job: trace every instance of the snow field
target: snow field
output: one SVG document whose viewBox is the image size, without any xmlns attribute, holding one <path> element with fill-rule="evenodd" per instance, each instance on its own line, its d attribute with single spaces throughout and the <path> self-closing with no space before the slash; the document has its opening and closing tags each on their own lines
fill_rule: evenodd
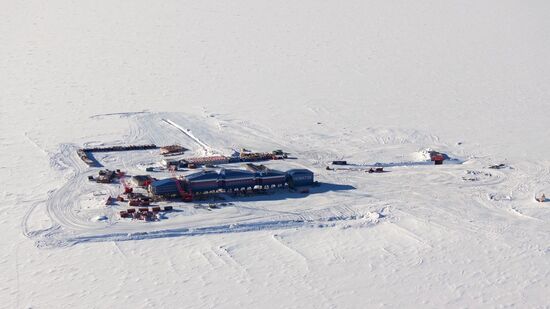
<svg viewBox="0 0 550 309">
<path fill-rule="evenodd" d="M 0 307 L 13 308 L 358 308 L 500 308 L 505 307 L 546 308 L 549 282 L 548 206 L 533 201 L 534 194 L 550 191 L 548 119 L 550 112 L 549 7 L 546 1 L 455 1 L 393 2 L 381 1 L 318 2 L 310 1 L 163 2 L 51 1 L 5 2 L 0 13 L 0 200 L 0 272 Z M 99 222 L 88 220 L 110 211 L 95 204 L 103 198 L 92 193 L 118 191 L 116 186 L 96 186 L 80 179 L 91 173 L 74 155 L 75 146 L 154 141 L 163 145 L 180 141 L 192 147 L 190 154 L 201 155 L 203 150 L 162 121 L 164 117 L 179 123 L 217 151 L 229 154 L 244 145 L 257 150 L 285 149 L 298 158 L 291 165 L 312 168 L 321 182 L 352 186 L 356 189 L 313 193 L 306 197 L 265 200 L 256 197 L 210 213 L 200 208 L 152 225 L 115 221 Z M 389 173 L 373 175 L 360 171 L 325 171 L 327 162 L 342 158 L 362 166 L 378 162 L 387 164 Z M 98 158 L 108 166 L 126 165 L 129 170 L 148 163 L 149 152 L 124 155 L 106 154 Z M 418 152 L 427 148 L 442 151 L 464 162 L 436 167 L 419 163 Z M 494 171 L 485 167 L 502 162 L 513 168 Z M 302 216 L 313 220 L 306 224 L 290 225 Z M 230 220 L 252 219 L 239 227 Z"/>
</svg>

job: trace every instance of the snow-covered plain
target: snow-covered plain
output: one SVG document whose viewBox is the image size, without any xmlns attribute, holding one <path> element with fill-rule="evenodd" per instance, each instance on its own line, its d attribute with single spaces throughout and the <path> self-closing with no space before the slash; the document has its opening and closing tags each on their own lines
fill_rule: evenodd
<svg viewBox="0 0 550 309">
<path fill-rule="evenodd" d="M 0 208 L 0 308 L 120 307 L 220 308 L 505 307 L 549 307 L 550 261 L 550 203 L 535 203 L 534 194 L 550 191 L 549 128 L 550 102 L 550 5 L 544 1 L 323 1 L 200 1 L 119 1 L 5 1 L 0 12 L 0 175 L 2 204 Z M 209 211 L 193 208 L 156 223 L 116 221 L 115 208 L 105 208 L 96 190 L 119 191 L 119 186 L 93 186 L 84 177 L 95 172 L 79 161 L 74 151 L 79 146 L 135 142 L 180 143 L 200 155 L 201 146 L 162 121 L 165 117 L 186 128 L 217 153 L 245 147 L 260 150 L 285 149 L 298 159 L 271 163 L 272 168 L 303 167 L 313 169 L 322 185 L 306 196 L 284 192 L 234 201 L 230 207 Z M 136 169 L 156 152 L 100 155 L 102 164 Z M 423 148 L 442 150 L 458 161 L 438 167 L 424 164 Z M 359 165 L 348 170 L 326 171 L 327 161 L 345 159 Z M 368 175 L 362 166 L 379 162 L 390 172 Z M 486 167 L 505 162 L 510 168 L 495 170 Z M 92 220 L 106 214 L 108 220 Z"/>
</svg>

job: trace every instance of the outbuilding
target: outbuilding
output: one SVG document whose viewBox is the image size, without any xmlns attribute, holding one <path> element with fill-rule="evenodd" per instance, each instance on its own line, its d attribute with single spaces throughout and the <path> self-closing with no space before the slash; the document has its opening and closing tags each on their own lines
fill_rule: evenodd
<svg viewBox="0 0 550 309">
<path fill-rule="evenodd" d="M 442 165 L 444 160 L 448 159 L 448 157 L 444 154 L 439 152 L 433 151 L 430 152 L 430 157 L 431 161 L 433 161 L 435 165 Z"/>
<path fill-rule="evenodd" d="M 433 156 L 432 155 L 431 159 L 434 163 L 436 165 L 442 165 L 444 160 L 444 159 L 443 155 L 439 154 L 437 154 Z"/>
</svg>

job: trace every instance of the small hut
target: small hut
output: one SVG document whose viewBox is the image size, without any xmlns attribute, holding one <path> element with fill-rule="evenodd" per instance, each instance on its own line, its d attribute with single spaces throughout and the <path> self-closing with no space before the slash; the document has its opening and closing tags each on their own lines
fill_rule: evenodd
<svg viewBox="0 0 550 309">
<path fill-rule="evenodd" d="M 444 160 L 445 160 L 445 155 L 441 153 L 437 152 L 431 152 L 430 155 L 431 161 L 433 161 L 435 165 L 442 165 Z"/>
</svg>

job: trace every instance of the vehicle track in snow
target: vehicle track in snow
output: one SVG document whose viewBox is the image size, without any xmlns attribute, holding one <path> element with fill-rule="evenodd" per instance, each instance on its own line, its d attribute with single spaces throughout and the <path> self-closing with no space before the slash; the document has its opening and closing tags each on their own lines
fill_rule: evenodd
<svg viewBox="0 0 550 309">
<path fill-rule="evenodd" d="M 169 119 L 163 119 L 163 121 L 177 129 L 197 143 L 200 147 L 202 147 L 206 156 L 216 154 L 216 152 L 208 145 L 195 136 L 189 129 L 185 129 L 176 123 L 172 121 Z"/>
<path fill-rule="evenodd" d="M 52 221 L 52 227 L 42 231 L 26 232 L 27 236 L 37 240 L 39 246 L 45 247 L 70 245 L 81 242 L 96 241 L 109 241 L 163 237 L 167 237 L 216 233 L 226 233 L 268 229 L 282 229 L 290 227 L 305 226 L 316 220 L 329 221 L 354 218 L 355 214 L 349 215 L 349 209 L 345 209 L 342 214 L 328 206 L 326 211 L 314 211 L 290 216 L 286 215 L 284 219 L 276 213 L 271 215 L 257 217 L 262 213 L 270 214 L 270 210 L 254 209 L 249 213 L 249 219 L 242 215 L 234 218 L 230 221 L 237 223 L 226 226 L 201 226 L 199 221 L 199 228 L 181 229 L 173 228 L 181 226 L 181 223 L 163 225 L 155 228 L 151 226 L 144 233 L 136 232 L 140 226 L 136 226 L 136 222 L 120 222 L 113 226 L 91 221 L 86 216 L 80 216 L 75 212 L 79 202 L 79 195 L 89 194 L 97 190 L 97 185 L 91 185 L 87 180 L 87 176 L 95 171 L 85 171 L 83 164 L 76 155 L 70 156 L 75 148 L 71 145 L 63 145 L 60 151 L 68 156 L 58 156 L 65 159 L 61 165 L 74 169 L 75 174 L 69 178 L 66 184 L 58 190 L 54 191 L 52 195 L 46 202 L 47 211 Z M 101 190 L 108 190 L 112 196 L 116 195 L 118 186 L 108 185 Z"/>
<path fill-rule="evenodd" d="M 420 166 L 389 169 L 390 173 L 370 174 L 360 171 L 328 171 L 324 169 L 325 164 L 334 158 L 334 151 L 317 148 L 305 151 L 287 145 L 283 139 L 276 138 L 277 145 L 298 155 L 299 159 L 286 161 L 287 166 L 313 169 L 318 180 L 336 185 L 353 185 L 356 189 L 313 194 L 306 199 L 285 198 L 271 205 L 257 201 L 235 202 L 235 206 L 209 213 L 184 217 L 179 220 L 168 220 L 150 224 L 114 219 L 103 222 L 91 221 L 85 210 L 81 208 L 82 198 L 99 190 L 114 197 L 121 191 L 120 185 L 102 185 L 88 182 L 87 176 L 96 173 L 97 169 L 89 169 L 76 154 L 76 146 L 71 144 L 61 145 L 58 152 L 51 156 L 51 166 L 66 177 L 66 184 L 51 193 L 45 203 L 35 202 L 24 216 L 21 226 L 24 235 L 37 241 L 37 245 L 46 247 L 65 246 L 84 242 L 117 241 L 255 231 L 260 230 L 275 230 L 302 227 L 332 226 L 343 221 L 364 220 L 369 212 L 389 212 L 391 221 L 399 225 L 399 218 L 407 217 L 442 228 L 449 228 L 474 233 L 490 233 L 496 237 L 502 233 L 510 233 L 512 226 L 508 221 L 522 214 L 522 200 L 513 200 L 508 208 L 486 198 L 491 192 L 507 192 L 523 196 L 542 184 L 550 184 L 549 167 L 541 164 L 524 163 L 525 167 L 503 171 L 489 171 L 494 175 L 466 184 L 461 178 L 467 170 L 485 171 L 482 161 L 466 165 Z M 132 117 L 129 132 L 125 138 L 130 142 L 144 142 L 163 143 L 174 142 L 191 143 L 203 151 L 213 152 L 207 144 L 185 133 L 181 126 L 176 130 L 167 130 L 161 124 L 165 114 L 140 114 Z M 149 151 L 127 153 L 105 154 L 107 168 L 126 167 L 131 170 L 146 160 L 158 159 L 162 157 Z M 52 222 L 51 227 L 39 230 L 30 230 L 30 217 L 34 210 L 44 203 Z M 393 151 L 399 150 L 401 146 L 390 143 L 404 143 L 407 149 L 412 148 L 405 143 L 421 137 L 413 137 L 409 139 L 405 137 L 394 139 L 384 138 L 378 151 L 387 147 Z M 271 137 L 272 133 L 259 131 L 255 133 L 251 130 L 245 130 L 251 139 L 263 140 Z M 228 123 L 225 133 L 229 135 L 238 128 Z M 116 209 L 106 208 L 102 211 L 116 218 Z M 221 132 L 206 133 L 211 139 Z M 361 152 L 358 148 L 349 150 L 353 153 Z M 530 215 L 525 215 L 523 220 L 529 220 Z M 441 221 L 430 221 L 435 216 Z M 429 137 L 428 141 L 440 141 Z M 418 150 L 423 145 L 414 145 Z M 227 148 L 227 144 L 220 145 Z"/>
</svg>

